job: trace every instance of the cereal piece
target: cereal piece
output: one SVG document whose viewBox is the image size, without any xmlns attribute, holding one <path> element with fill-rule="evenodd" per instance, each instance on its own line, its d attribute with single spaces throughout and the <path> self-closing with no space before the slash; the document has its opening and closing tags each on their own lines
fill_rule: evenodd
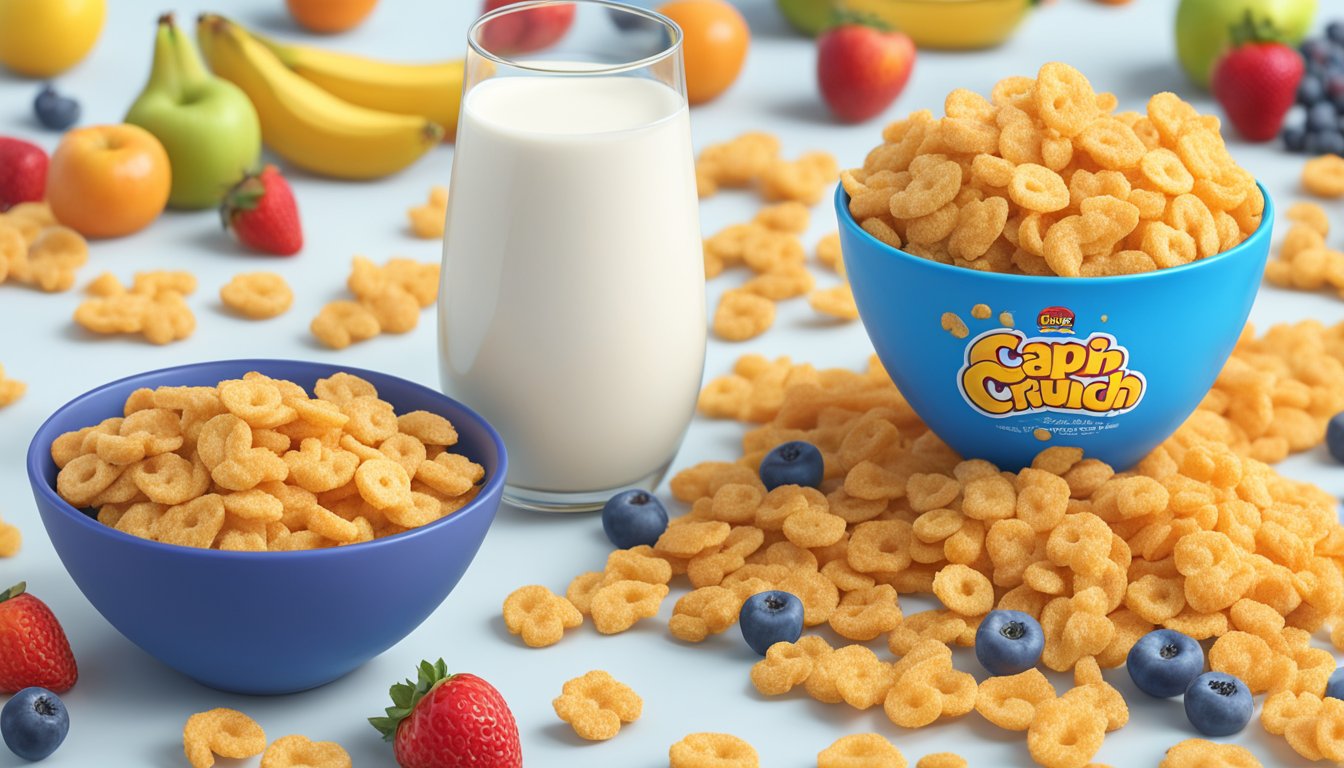
<svg viewBox="0 0 1344 768">
<path fill-rule="evenodd" d="M 1033 163 L 1027 163 L 1015 167 L 1008 189 L 1009 196 L 1013 202 L 1025 209 L 1033 212 L 1046 213 L 1062 210 L 1069 206 L 1069 194 L 1067 186 L 1059 175 L 1050 169 Z"/>
<path fill-rule="evenodd" d="M 839 232 L 833 232 L 821 237 L 816 246 L 816 255 L 819 262 L 843 276 L 845 271 L 839 236 Z"/>
<path fill-rule="evenodd" d="M 730 290 L 723 293 L 713 319 L 713 330 L 719 338 L 730 341 L 743 341 L 758 336 L 768 330 L 775 320 L 775 306 L 769 299 L 741 290 Z"/>
<path fill-rule="evenodd" d="M 444 236 L 449 193 L 447 186 L 436 185 L 431 187 L 426 203 L 408 209 L 407 213 L 412 233 L 415 237 L 423 239 L 440 239 Z"/>
<path fill-rule="evenodd" d="M 76 278 L 76 270 L 88 262 L 88 242 L 77 232 L 61 225 L 44 228 L 30 245 L 27 256 L 29 275 L 26 279 L 45 292 L 64 292 L 72 288 Z"/>
<path fill-rule="evenodd" d="M 592 596 L 604 585 L 605 573 L 597 571 L 582 573 L 573 579 L 567 589 L 565 597 L 585 616 L 590 615 Z M 674 613 L 673 620 L 677 619 Z"/>
<path fill-rule="evenodd" d="M 656 616 L 662 601 L 670 591 L 666 585 L 627 580 L 622 580 L 604 586 L 593 595 L 590 610 L 595 628 L 602 634 L 613 634 L 626 631 L 640 620 Z"/>
<path fill-rule="evenodd" d="M 1240 745 L 1214 742 L 1203 739 L 1193 738 L 1182 741 L 1168 749 L 1158 768 L 1262 768 L 1262 763 L 1248 750 Z"/>
<path fill-rule="evenodd" d="M 354 342 L 363 341 L 377 336 L 381 331 L 381 326 L 375 314 L 358 302 L 340 300 L 327 303 L 312 322 L 310 329 L 314 336 L 326 346 L 333 349 L 344 349 Z"/>
<path fill-rule="evenodd" d="M 1032 757 L 1038 764 L 1052 768 L 1084 768 L 1100 748 L 1105 734 L 1106 716 L 1062 697 L 1039 703 L 1027 732 L 1027 746 Z"/>
<path fill-rule="evenodd" d="M 22 535 L 20 529 L 16 526 L 0 519 L 0 558 L 11 558 L 18 554 L 22 545 Z"/>
<path fill-rule="evenodd" d="M 352 768 L 352 761 L 345 749 L 335 742 L 313 742 L 301 735 L 292 735 L 278 738 L 267 747 L 261 759 L 260 768 Z"/>
<path fill-rule="evenodd" d="M 686 642 L 702 642 L 707 636 L 725 631 L 737 621 L 742 602 L 734 592 L 722 586 L 714 585 L 695 589 L 677 600 L 669 625 L 669 631 L 675 637 Z"/>
<path fill-rule="evenodd" d="M 669 768 L 759 768 L 760 762 L 756 751 L 750 744 L 739 738 L 725 733 L 692 733 L 672 745 L 669 750 Z"/>
<path fill-rule="evenodd" d="M 247 715 L 232 709 L 218 708 L 189 716 L 184 728 L 183 737 L 185 755 L 194 768 L 211 768 L 215 763 L 215 756 L 238 759 L 253 757 L 266 751 L 267 740 L 263 729 Z"/>
<path fill-rule="evenodd" d="M 966 759 L 954 753 L 948 752 L 940 752 L 927 754 L 919 759 L 916 764 L 916 768 L 968 768 L 968 763 Z"/>
<path fill-rule="evenodd" d="M 896 591 L 890 584 L 880 584 L 868 589 L 850 592 L 844 595 L 830 617 L 830 625 L 840 636 L 857 641 L 868 641 L 892 630 L 901 623 L 902 616 Z"/>
<path fill-rule="evenodd" d="M 225 509 L 222 497 L 210 494 L 176 506 L 170 507 L 153 521 L 151 531 L 154 539 L 163 543 L 200 548 L 209 548 L 225 523 Z"/>
<path fill-rule="evenodd" d="M 963 339 L 969 335 L 969 329 L 961 318 L 956 313 L 950 312 L 944 312 L 940 319 L 940 327 L 956 338 Z"/>
<path fill-rule="evenodd" d="M 817 768 L 906 768 L 908 764 L 901 752 L 886 738 L 877 733 L 865 733 L 844 736 L 819 753 L 817 759 Z"/>
<path fill-rule="evenodd" d="M 988 721 L 1005 730 L 1026 731 L 1033 720 L 1037 706 L 1056 697 L 1056 693 L 1048 680 L 1036 667 L 1016 675 L 990 677 L 980 683 L 975 709 Z"/>
<path fill-rule="evenodd" d="M 788 265 L 783 267 L 777 267 L 753 278 L 742 286 L 743 290 L 773 301 L 780 301 L 804 295 L 810 291 L 815 283 L 813 276 L 806 268 L 800 265 Z"/>
<path fill-rule="evenodd" d="M 1292 222 L 1303 225 L 1323 238 L 1329 234 L 1329 219 L 1325 210 L 1318 204 L 1306 202 L 1299 202 L 1288 208 L 1285 214 L 1285 218 Z"/>
<path fill-rule="evenodd" d="M 759 178 L 761 195 L 768 201 L 779 201 L 792 200 L 811 206 L 819 203 L 827 190 L 839 177 L 839 169 L 834 156 L 826 152 L 815 151 L 805 153 L 792 162 L 777 159 L 770 162 Z"/>
<path fill-rule="evenodd" d="M 807 230 L 810 218 L 808 207 L 797 201 L 787 201 L 762 208 L 752 220 L 770 229 L 797 235 L 803 233 Z"/>
<path fill-rule="evenodd" d="M 608 740 L 617 735 L 623 723 L 631 723 L 638 719 L 642 711 L 642 699 L 628 686 L 616 680 L 606 671 L 594 670 L 564 683 L 561 695 L 551 702 L 558 718 L 570 725 L 581 738 L 592 741 Z"/>
<path fill-rule="evenodd" d="M 847 284 L 842 284 L 831 288 L 813 291 L 808 296 L 809 303 L 813 309 L 822 314 L 842 320 L 850 321 L 858 319 L 859 315 L 851 287 Z"/>
<path fill-rule="evenodd" d="M 678 557 L 691 558 L 713 547 L 719 547 L 728 537 L 732 527 L 728 524 L 720 521 L 702 521 L 670 525 L 654 545 L 654 550 L 660 554 L 672 555 Z"/>
<path fill-rule="evenodd" d="M 1306 161 L 1302 173 L 1302 186 L 1308 193 L 1321 197 L 1332 198 L 1344 197 L 1344 158 L 1333 154 L 1325 154 Z"/>
<path fill-rule="evenodd" d="M 981 303 L 973 306 L 971 312 L 971 316 L 976 319 L 987 319 L 991 317 L 992 311 L 989 305 Z"/>
<path fill-rule="evenodd" d="M 747 186 L 761 177 L 779 155 L 780 142 L 775 136 L 762 132 L 747 132 L 729 141 L 710 145 L 703 149 L 696 161 L 697 176 L 703 175 L 712 181 L 716 186 L 731 187 Z"/>
<path fill-rule="evenodd" d="M 946 607 L 955 612 L 964 616 L 979 616 L 987 613 L 993 608 L 995 599 L 994 588 L 988 577 L 966 565 L 953 564 L 942 567 L 934 577 L 933 592 Z"/>
<path fill-rule="evenodd" d="M 293 292 L 281 276 L 271 272 L 253 272 L 236 275 L 220 289 L 220 298 L 224 305 L 245 317 L 256 320 L 274 318 L 286 312 L 293 303 Z"/>
<path fill-rule="evenodd" d="M 771 696 L 783 695 L 807 680 L 812 672 L 817 655 L 809 652 L 809 647 L 814 641 L 825 642 L 814 636 L 810 636 L 795 643 L 779 642 L 772 645 L 767 650 L 765 658 L 753 665 L 750 674 L 753 685 L 762 695 Z M 827 645 L 825 653 L 831 652 Z"/>
<path fill-rule="evenodd" d="M 580 626 L 584 617 L 573 604 L 542 586 L 530 585 L 515 590 L 504 600 L 503 613 L 506 626 L 511 634 L 520 635 L 527 646 L 534 648 L 550 646 L 560 641 L 565 631 Z"/>
<path fill-rule="evenodd" d="M 0 366 L 0 408 L 13 404 L 25 394 L 28 386 L 23 382 L 7 377 L 4 370 L 3 366 Z"/>
</svg>

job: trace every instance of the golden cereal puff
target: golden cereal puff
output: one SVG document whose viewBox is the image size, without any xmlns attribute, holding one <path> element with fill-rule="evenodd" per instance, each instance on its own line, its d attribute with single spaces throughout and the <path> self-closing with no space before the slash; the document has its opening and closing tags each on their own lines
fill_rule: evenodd
<svg viewBox="0 0 1344 768">
<path fill-rule="evenodd" d="M 839 739 L 818 754 L 817 761 L 817 768 L 907 768 L 908 763 L 902 754 L 887 738 L 875 733 L 865 733 L 846 736 Z"/>
<path fill-rule="evenodd" d="M 373 312 L 358 302 L 339 300 L 325 305 L 310 325 L 311 332 L 322 343 L 331 349 L 343 349 L 358 341 L 363 341 L 377 336 L 382 330 L 378 320 Z"/>
<path fill-rule="evenodd" d="M 731 290 L 724 293 L 714 314 L 712 326 L 715 333 L 719 338 L 729 341 L 743 341 L 761 335 L 773 324 L 775 317 L 775 306 L 770 300 L 754 294 L 739 290 Z"/>
<path fill-rule="evenodd" d="M 722 733 L 692 733 L 672 745 L 669 750 L 669 768 L 759 768 L 760 763 L 758 754 L 752 746 L 738 737 Z"/>
<path fill-rule="evenodd" d="M 593 595 L 590 609 L 595 628 L 602 634 L 612 634 L 626 631 L 641 620 L 656 616 L 662 601 L 670 591 L 666 585 L 627 580 L 620 580 L 604 586 Z"/>
<path fill-rule="evenodd" d="M 276 317 L 287 311 L 293 303 L 293 292 L 281 276 L 271 272 L 254 272 L 236 275 L 220 289 L 220 297 L 223 304 L 244 317 L 251 319 L 267 319 Z"/>
<path fill-rule="evenodd" d="M 209 768 L 215 764 L 215 756 L 237 759 L 253 757 L 263 753 L 267 744 L 265 733 L 255 721 L 243 713 L 228 708 L 219 708 L 189 716 L 183 731 L 184 751 L 193 768 Z"/>
<path fill-rule="evenodd" d="M 260 763 L 261 768 L 352 768 L 352 761 L 345 749 L 335 742 L 313 742 L 301 735 L 290 735 L 278 739 L 266 748 Z"/>
<path fill-rule="evenodd" d="M 509 595 L 504 602 L 503 613 L 506 626 L 511 634 L 520 635 L 525 644 L 533 648 L 549 646 L 559 642 L 566 630 L 575 628 L 582 624 L 583 616 L 569 601 L 554 594 L 544 587 L 533 585 L 519 588 Z"/>
<path fill-rule="evenodd" d="M 919 759 L 916 764 L 916 768 L 968 768 L 969 763 L 964 757 L 950 752 L 942 752 L 938 753 L 932 753 L 924 756 Z"/>
<path fill-rule="evenodd" d="M 577 735 L 586 740 L 599 741 L 611 739 L 620 731 L 622 724 L 632 723 L 639 718 L 642 711 L 642 699 L 628 686 L 616 680 L 606 671 L 593 670 L 580 677 L 568 681 L 563 685 L 562 692 L 552 703 L 557 716 L 572 727 Z"/>
<path fill-rule="evenodd" d="M 1168 749 L 1158 768 L 1262 768 L 1262 763 L 1248 750 L 1236 744 L 1220 743 L 1196 738 L 1182 741 Z"/>
</svg>

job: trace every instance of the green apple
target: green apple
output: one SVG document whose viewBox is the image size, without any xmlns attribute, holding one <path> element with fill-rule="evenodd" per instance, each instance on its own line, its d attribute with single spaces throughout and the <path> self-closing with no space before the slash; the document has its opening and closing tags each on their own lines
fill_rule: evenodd
<svg viewBox="0 0 1344 768">
<path fill-rule="evenodd" d="M 1251 11 L 1257 20 L 1263 19 L 1269 21 L 1290 45 L 1295 45 L 1303 39 L 1312 25 L 1317 9 L 1317 0 L 1181 0 L 1176 17 L 1175 35 L 1178 59 L 1190 78 L 1202 88 L 1208 88 L 1213 65 L 1225 51 L 1231 40 L 1230 30 L 1242 21 L 1247 11 Z"/>
<path fill-rule="evenodd" d="M 215 77 L 206 70 L 192 40 L 177 29 L 170 14 L 166 14 L 158 21 L 153 62 L 148 83 L 129 111 L 124 121 L 148 130 L 163 144 L 171 164 L 172 182 L 168 205 L 175 208 L 196 209 L 217 207 L 226 192 L 248 172 L 257 166 L 262 146 L 258 115 L 245 93 L 233 83 Z"/>
<path fill-rule="evenodd" d="M 785 18 L 797 31 L 814 38 L 834 22 L 836 13 L 835 0 L 777 0 L 778 7 Z"/>
</svg>

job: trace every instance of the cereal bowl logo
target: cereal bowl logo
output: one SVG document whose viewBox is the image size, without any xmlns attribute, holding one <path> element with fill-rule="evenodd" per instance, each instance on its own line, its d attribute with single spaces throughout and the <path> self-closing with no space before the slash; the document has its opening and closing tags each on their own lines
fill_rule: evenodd
<svg viewBox="0 0 1344 768">
<path fill-rule="evenodd" d="M 1021 331 L 1001 328 L 980 334 L 968 344 L 964 363 L 958 374 L 958 387 L 965 401 L 974 409 L 992 418 L 1004 418 L 1047 411 L 1051 412 L 1100 416 L 1112 416 L 1127 412 L 1138 405 L 1146 392 L 1146 380 L 1141 372 L 1128 369 L 1129 353 L 1112 335 L 1096 332 L 1085 339 L 1028 338 Z"/>
</svg>

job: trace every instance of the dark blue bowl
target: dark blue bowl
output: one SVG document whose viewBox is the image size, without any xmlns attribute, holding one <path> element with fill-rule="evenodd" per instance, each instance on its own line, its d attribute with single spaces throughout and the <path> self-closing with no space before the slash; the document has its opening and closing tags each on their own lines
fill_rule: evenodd
<svg viewBox="0 0 1344 768">
<path fill-rule="evenodd" d="M 211 688 L 250 694 L 285 694 L 317 687 L 345 675 L 398 642 L 423 622 L 451 592 L 478 551 L 500 503 L 508 459 L 501 437 L 480 415 L 435 390 L 384 374 L 342 366 L 279 360 L 232 360 L 189 365 L 145 373 L 102 386 L 64 405 L 39 428 L 27 452 L 29 478 L 44 526 L 62 562 L 87 599 L 122 634 L 160 661 Z M 461 439 L 455 449 L 485 467 L 486 484 L 477 497 L 457 512 L 432 524 L 373 542 L 313 551 L 245 553 L 180 547 L 141 539 L 102 525 L 62 500 L 54 490 L 57 468 L 49 455 L 52 442 L 59 435 L 121 414 L 126 397 L 137 388 L 167 385 L 213 385 L 251 371 L 293 381 L 311 389 L 316 380 L 344 370 L 369 380 L 399 412 L 422 409 L 446 416 L 456 427 Z"/>
<path fill-rule="evenodd" d="M 898 250 L 872 237 L 854 221 L 842 185 L 834 198 L 843 255 L 861 319 L 882 363 L 911 406 L 935 433 L 963 456 L 982 458 L 1015 472 L 1047 446 L 1072 446 L 1121 470 L 1129 468 L 1175 431 L 1204 398 L 1241 335 L 1259 286 L 1269 251 L 1275 210 L 1267 192 L 1262 222 L 1256 232 L 1228 251 L 1181 266 L 1134 275 L 1091 278 L 1043 277 L 978 271 L 935 262 Z M 943 329 L 941 319 L 946 312 L 958 315 L 967 328 L 962 338 Z M 976 319 L 971 313 L 977 303 L 991 307 L 990 316 Z"/>
</svg>

